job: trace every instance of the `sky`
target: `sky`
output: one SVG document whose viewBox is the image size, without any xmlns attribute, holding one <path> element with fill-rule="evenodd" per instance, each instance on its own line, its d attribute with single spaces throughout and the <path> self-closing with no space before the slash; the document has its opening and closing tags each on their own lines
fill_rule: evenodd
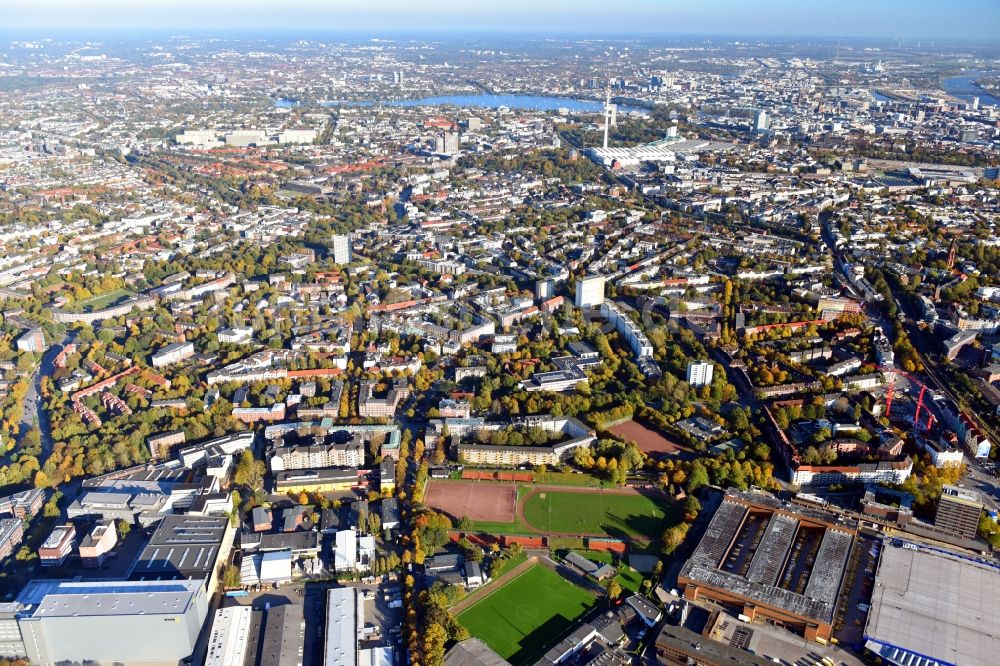
<svg viewBox="0 0 1000 666">
<path fill-rule="evenodd" d="M 0 0 L 0 30 L 6 33 L 81 30 L 176 30 L 222 32 L 293 30 L 335 33 L 339 32 L 398 33 L 497 32 L 554 34 L 728 35 L 732 36 L 883 37 L 905 39 L 970 39 L 1000 41 L 1000 0 L 407 0 Z"/>
</svg>

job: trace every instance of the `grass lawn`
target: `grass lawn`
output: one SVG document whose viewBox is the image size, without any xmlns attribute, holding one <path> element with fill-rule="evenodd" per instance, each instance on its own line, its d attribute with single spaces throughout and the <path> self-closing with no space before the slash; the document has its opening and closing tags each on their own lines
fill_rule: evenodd
<svg viewBox="0 0 1000 666">
<path fill-rule="evenodd" d="M 610 481 L 603 480 L 589 474 L 583 473 L 545 472 L 535 472 L 533 475 L 533 483 L 544 484 L 591 487 L 609 487 L 613 485 Z"/>
<path fill-rule="evenodd" d="M 133 293 L 127 290 L 116 290 L 105 294 L 96 296 L 78 303 L 85 311 L 90 312 L 103 309 L 117 302 L 133 295 Z"/>
<path fill-rule="evenodd" d="M 502 560 L 497 560 L 495 564 L 490 571 L 490 576 L 492 580 L 496 580 L 502 576 L 507 572 L 515 568 L 527 560 L 527 554 L 521 553 Z"/>
<path fill-rule="evenodd" d="M 472 635 L 480 638 L 502 657 L 517 666 L 534 662 L 572 626 L 575 620 L 592 607 L 598 601 L 590 593 L 568 581 L 543 565 L 537 564 L 458 615 L 457 619 Z"/>
<path fill-rule="evenodd" d="M 468 532 L 477 533 L 498 535 L 505 534 L 530 534 L 531 532 L 525 526 L 515 519 L 513 522 L 477 521 L 471 521 L 471 526 Z"/>
<path fill-rule="evenodd" d="M 525 520 L 538 529 L 545 531 L 582 534 L 605 535 L 616 537 L 645 537 L 651 539 L 657 538 L 666 526 L 668 517 L 673 517 L 674 511 L 665 500 L 656 500 L 640 495 L 627 495 L 596 493 L 585 494 L 569 492 L 547 491 L 529 497 L 524 506 Z"/>
<path fill-rule="evenodd" d="M 573 548 L 578 554 L 592 561 L 604 564 L 609 564 L 615 566 L 618 572 L 615 578 L 624 591 L 634 592 L 638 591 L 644 578 L 643 574 L 633 569 L 624 562 L 615 563 L 615 558 L 610 552 L 604 551 L 587 550 L 582 548 Z M 566 552 L 556 552 L 561 557 L 565 557 Z"/>
<path fill-rule="evenodd" d="M 577 537 L 548 537 L 548 545 L 551 550 L 585 550 L 584 539 Z"/>
<path fill-rule="evenodd" d="M 615 578 L 623 590 L 635 593 L 638 592 L 644 579 L 643 574 L 623 564 L 619 569 L 619 573 Z"/>
</svg>

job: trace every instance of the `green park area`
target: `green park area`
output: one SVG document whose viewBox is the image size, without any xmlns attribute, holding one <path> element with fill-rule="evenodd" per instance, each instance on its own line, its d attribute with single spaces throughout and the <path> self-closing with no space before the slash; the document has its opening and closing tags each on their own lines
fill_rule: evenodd
<svg viewBox="0 0 1000 666">
<path fill-rule="evenodd" d="M 458 615 L 457 619 L 472 635 L 481 639 L 502 657 L 516 666 L 535 662 L 555 642 L 565 634 L 575 621 L 596 603 L 595 597 L 587 591 L 566 580 L 544 565 L 536 564 Z"/>
<path fill-rule="evenodd" d="M 83 311 L 88 312 L 98 311 L 119 303 L 133 296 L 135 293 L 123 289 L 108 292 L 108 293 L 92 297 L 77 304 Z"/>
<path fill-rule="evenodd" d="M 578 492 L 542 491 L 529 496 L 524 500 L 523 511 L 525 520 L 536 529 L 550 533 L 590 535 L 606 535 L 614 537 L 657 538 L 667 525 L 667 519 L 675 514 L 667 499 L 639 494 L 623 494 L 599 492 L 582 493 Z"/>
</svg>

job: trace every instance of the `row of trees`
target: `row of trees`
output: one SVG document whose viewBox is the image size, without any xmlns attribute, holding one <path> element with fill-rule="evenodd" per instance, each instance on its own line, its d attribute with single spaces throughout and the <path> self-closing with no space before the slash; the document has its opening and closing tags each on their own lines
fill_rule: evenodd
<svg viewBox="0 0 1000 666">
<path fill-rule="evenodd" d="M 581 447 L 574 449 L 572 459 L 574 465 L 579 468 L 593 473 L 600 477 L 607 479 L 619 485 L 624 485 L 629 473 L 634 470 L 642 468 L 645 463 L 646 457 L 633 442 L 626 443 L 613 439 L 600 439 L 591 447 Z"/>
<path fill-rule="evenodd" d="M 692 524 L 696 520 L 701 508 L 701 503 L 694 495 L 690 495 L 684 499 L 682 511 L 682 521 L 667 528 L 661 536 L 661 550 L 663 554 L 668 556 L 673 554 L 684 541 Z"/>
</svg>

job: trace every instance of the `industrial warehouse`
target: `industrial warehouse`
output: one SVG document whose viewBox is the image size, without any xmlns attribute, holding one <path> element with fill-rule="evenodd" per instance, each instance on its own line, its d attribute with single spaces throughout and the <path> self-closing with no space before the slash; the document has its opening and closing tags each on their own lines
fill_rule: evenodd
<svg viewBox="0 0 1000 666">
<path fill-rule="evenodd" d="M 763 620 L 795 630 L 810 640 L 828 640 L 831 635 L 838 596 L 848 557 L 856 534 L 855 530 L 830 513 L 806 507 L 789 505 L 762 493 L 729 492 L 725 497 L 692 556 L 681 570 L 678 580 L 688 600 L 707 599 L 736 610 L 749 621 Z"/>
<path fill-rule="evenodd" d="M 1000 619 L 996 612 L 996 601 L 1000 596 L 1000 569 L 995 562 L 988 562 L 929 546 L 893 539 L 883 548 L 876 575 L 869 616 L 865 629 L 866 647 L 888 663 L 899 664 L 955 666 L 962 664 L 993 664 L 1000 649 Z"/>
</svg>

